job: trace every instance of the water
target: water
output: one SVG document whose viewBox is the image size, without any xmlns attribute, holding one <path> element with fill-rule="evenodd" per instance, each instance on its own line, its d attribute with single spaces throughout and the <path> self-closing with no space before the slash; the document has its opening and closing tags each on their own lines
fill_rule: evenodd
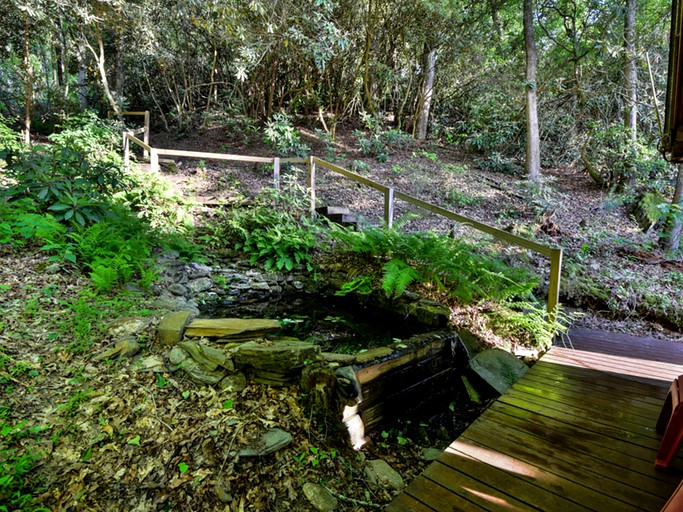
<svg viewBox="0 0 683 512">
<path fill-rule="evenodd" d="M 404 340 L 420 332 L 424 332 L 426 328 L 404 318 L 396 313 L 360 304 L 355 300 L 347 297 L 316 295 L 299 295 L 297 296 L 285 296 L 265 302 L 245 304 L 236 304 L 213 309 L 204 313 L 215 318 L 266 318 L 279 320 L 283 327 L 281 335 L 294 337 L 320 345 L 323 351 L 342 353 L 356 353 L 361 350 L 375 348 Z"/>
</svg>

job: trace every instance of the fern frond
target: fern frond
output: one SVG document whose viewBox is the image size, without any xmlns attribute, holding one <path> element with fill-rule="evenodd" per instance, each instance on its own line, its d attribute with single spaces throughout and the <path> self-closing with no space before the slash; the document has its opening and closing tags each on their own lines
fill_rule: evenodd
<svg viewBox="0 0 683 512">
<path fill-rule="evenodd" d="M 388 298 L 397 298 L 401 296 L 412 282 L 416 281 L 422 281 L 422 275 L 409 265 L 402 261 L 397 259 L 392 259 L 383 266 L 383 274 L 382 287 L 385 293 Z"/>
</svg>

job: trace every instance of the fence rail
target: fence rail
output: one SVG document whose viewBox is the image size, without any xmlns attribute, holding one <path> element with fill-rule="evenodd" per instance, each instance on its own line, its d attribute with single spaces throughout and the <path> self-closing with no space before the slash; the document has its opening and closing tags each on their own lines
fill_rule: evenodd
<svg viewBox="0 0 683 512">
<path fill-rule="evenodd" d="M 509 244 L 533 251 L 550 259 L 549 282 L 547 309 L 550 319 L 555 319 L 559 302 L 560 285 L 563 251 L 559 248 L 555 248 L 521 237 L 467 217 L 407 194 L 397 191 L 390 187 L 366 178 L 316 157 L 310 157 L 308 186 L 310 190 L 311 206 L 311 211 L 315 211 L 316 201 L 316 165 L 324 168 L 382 192 L 384 196 L 384 220 L 389 228 L 393 226 L 394 206 L 395 199 L 399 199 L 438 215 L 470 227 Z"/>
<path fill-rule="evenodd" d="M 384 221 L 389 228 L 393 227 L 394 205 L 396 200 L 401 200 L 440 216 L 487 234 L 499 240 L 540 254 L 550 259 L 548 299 L 547 304 L 548 317 L 553 321 L 556 317 L 559 300 L 563 251 L 510 233 L 401 192 L 376 181 L 364 177 L 314 156 L 306 158 L 289 158 L 245 156 L 206 152 L 154 148 L 149 145 L 149 112 L 125 112 L 124 115 L 145 115 L 144 141 L 134 136 L 143 129 L 124 132 L 123 137 L 124 159 L 127 168 L 130 160 L 130 141 L 139 146 L 149 155 L 151 172 L 159 171 L 159 156 L 178 156 L 191 158 L 252 163 L 273 164 L 273 186 L 276 191 L 280 189 L 280 168 L 282 164 L 306 164 L 308 169 L 307 179 L 310 198 L 310 209 L 313 216 L 316 206 L 316 167 L 323 168 L 381 192 L 384 198 Z"/>
</svg>

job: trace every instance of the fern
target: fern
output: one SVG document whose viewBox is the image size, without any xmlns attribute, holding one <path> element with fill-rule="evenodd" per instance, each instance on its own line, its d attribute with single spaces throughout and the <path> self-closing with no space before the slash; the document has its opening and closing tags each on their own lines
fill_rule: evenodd
<svg viewBox="0 0 683 512">
<path fill-rule="evenodd" d="M 90 274 L 91 280 L 96 290 L 106 293 L 111 292 L 119 280 L 119 272 L 114 268 L 106 266 L 96 266 Z"/>
<path fill-rule="evenodd" d="M 639 205 L 651 226 L 654 226 L 665 214 L 662 205 L 667 203 L 662 195 L 657 192 L 651 192 L 643 195 L 642 199 L 640 200 Z"/>
<path fill-rule="evenodd" d="M 385 293 L 388 298 L 397 298 L 401 296 L 412 282 L 416 281 L 422 281 L 423 279 L 420 273 L 410 266 L 401 260 L 397 259 L 392 259 L 383 266 L 383 274 L 382 287 Z"/>
<path fill-rule="evenodd" d="M 416 274 L 412 276 L 408 273 L 399 279 L 406 280 L 405 286 L 397 279 L 397 275 L 408 271 L 392 262 L 388 274 L 385 268 L 384 289 L 394 296 L 396 292 L 416 280 L 433 283 L 441 290 L 446 290 L 463 304 L 482 299 L 501 301 L 516 298 L 524 299 L 529 298 L 538 281 L 537 277 L 523 269 L 514 268 L 481 253 L 480 247 L 429 232 L 425 233 L 407 234 L 394 229 L 374 228 L 359 232 L 341 228 L 334 228 L 332 235 L 341 251 L 358 253 L 368 257 L 388 261 L 399 260 Z"/>
</svg>

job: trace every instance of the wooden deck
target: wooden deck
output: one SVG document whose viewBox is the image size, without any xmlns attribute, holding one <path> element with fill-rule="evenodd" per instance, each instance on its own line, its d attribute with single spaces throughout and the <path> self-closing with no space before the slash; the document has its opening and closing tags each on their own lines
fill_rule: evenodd
<svg viewBox="0 0 683 512">
<path fill-rule="evenodd" d="M 683 372 L 683 344 L 587 330 L 573 330 L 571 336 L 572 347 L 555 346 L 510 390 L 503 395 L 384 510 L 392 512 L 537 510 L 545 512 L 591 510 L 598 511 L 659 511 L 683 477 L 683 454 L 669 473 L 658 472 L 652 467 L 660 439 L 655 431 L 655 424 L 670 382 Z"/>
</svg>

